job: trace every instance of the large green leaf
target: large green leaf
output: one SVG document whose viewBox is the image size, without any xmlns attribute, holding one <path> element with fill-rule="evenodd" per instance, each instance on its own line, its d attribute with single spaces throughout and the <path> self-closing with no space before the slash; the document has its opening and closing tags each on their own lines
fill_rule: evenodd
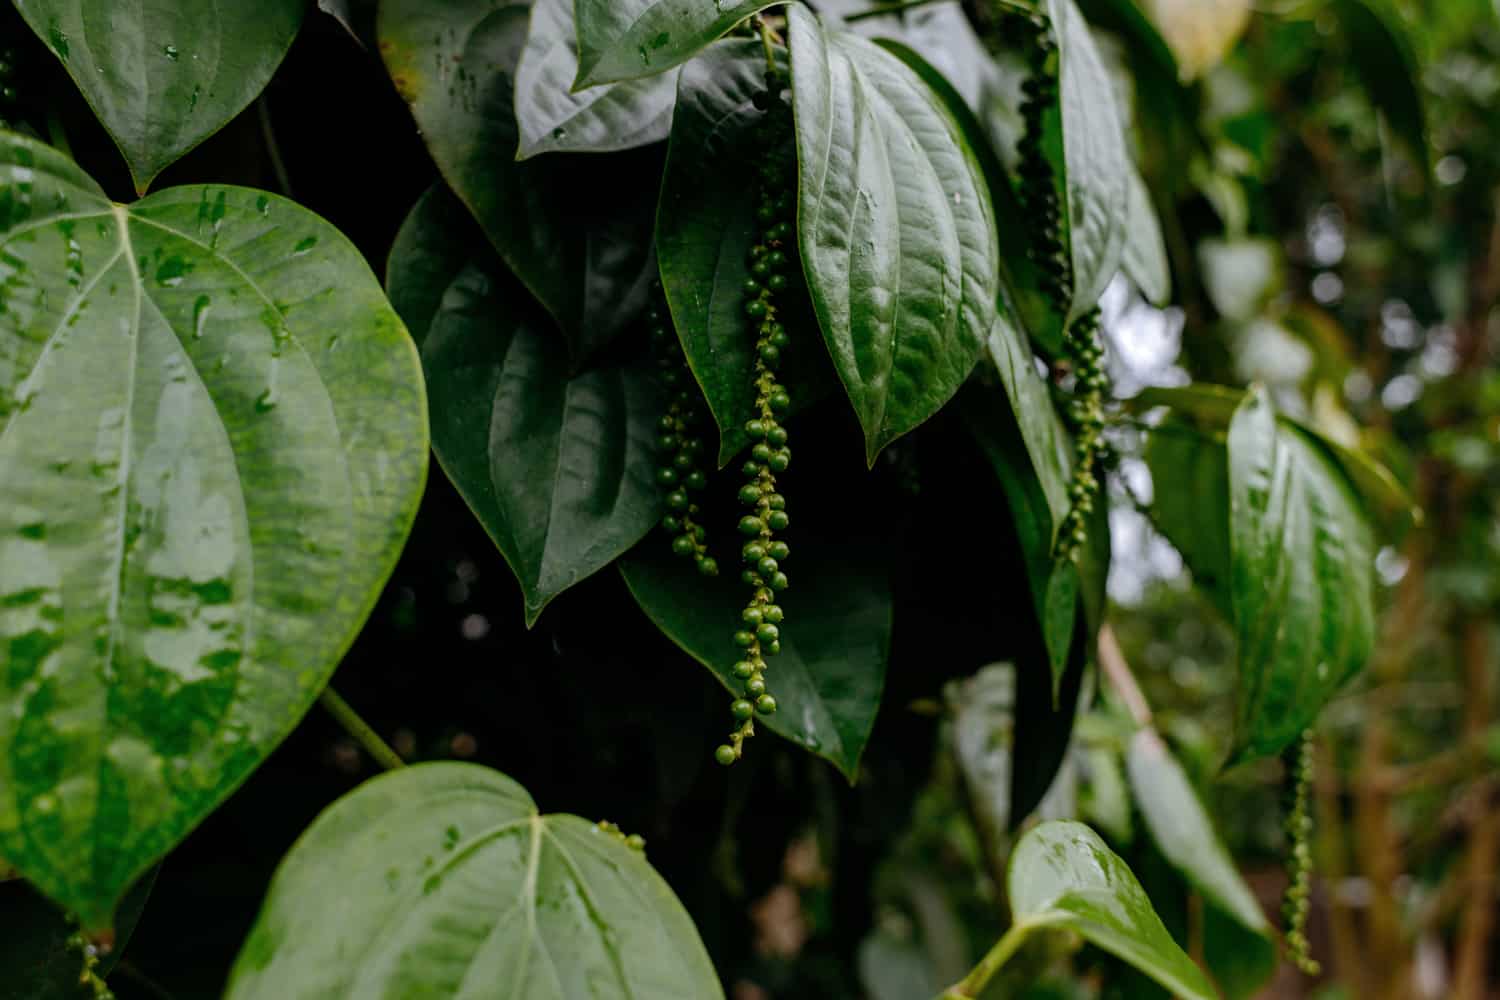
<svg viewBox="0 0 1500 1000">
<path fill-rule="evenodd" d="M 888 662 L 892 622 L 892 596 L 885 568 L 874 562 L 866 546 L 834 547 L 813 537 L 795 543 L 796 583 L 777 599 L 786 611 L 781 653 L 768 659 L 767 684 L 779 704 L 776 714 L 763 718 L 764 726 L 828 760 L 852 781 L 878 709 Z M 672 558 L 663 545 L 641 545 L 619 564 L 627 585 L 644 611 L 666 636 L 706 667 L 730 690 L 738 693 L 743 686 L 730 672 L 740 653 L 730 640 L 744 603 L 744 586 L 728 576 L 704 580 L 690 565 Z"/>
<path fill-rule="evenodd" d="M 329 224 L 285 199 L 241 188 L 198 186 L 169 189 L 129 206 L 112 205 L 89 177 L 51 147 L 0 133 L 0 580 L 0 789 L 0 855 L 92 929 L 104 929 L 123 890 L 233 790 L 305 714 L 365 619 L 409 532 L 427 469 L 426 405 L 416 351 L 359 253 Z"/>
<path fill-rule="evenodd" d="M 724 465 L 750 442 L 743 424 L 754 416 L 754 339 L 744 315 L 744 283 L 750 276 L 749 255 L 756 238 L 753 198 L 758 150 L 754 129 L 765 113 L 752 105 L 753 95 L 765 91 L 765 53 L 758 40 L 725 40 L 710 47 L 683 68 L 657 218 L 657 251 L 662 284 L 683 350 L 720 431 L 719 464 Z M 780 315 L 794 340 L 781 373 L 796 410 L 823 396 L 831 382 L 826 353 L 805 297 L 794 296 Z"/>
<path fill-rule="evenodd" d="M 76 942 L 77 926 L 65 914 L 23 881 L 0 883 L 0 967 L 6 970 L 0 981 L 0 1000 L 98 1000 L 93 985 L 80 981 L 85 957 Z M 155 879 L 154 872 L 141 879 L 123 899 L 116 917 L 114 939 L 108 952 L 99 957 L 93 975 L 104 979 L 119 959 L 144 908 Z"/>
<path fill-rule="evenodd" d="M 998 245 L 988 191 L 975 155 L 962 140 L 961 128 L 943 103 L 910 67 L 888 51 L 852 34 L 827 32 L 811 13 L 794 5 L 789 20 L 799 175 L 799 238 L 807 281 L 831 356 L 866 435 L 866 458 L 872 463 L 884 446 L 922 423 L 946 403 L 972 369 L 993 321 L 998 293 Z"/>
<path fill-rule="evenodd" d="M 1127 752 L 1127 769 L 1131 790 L 1151 835 L 1162 855 L 1209 899 L 1249 930 L 1269 936 L 1269 926 L 1255 897 L 1242 878 L 1183 769 L 1154 731 L 1145 727 L 1134 734 Z"/>
<path fill-rule="evenodd" d="M 621 0 L 576 0 L 579 65 L 573 90 L 658 74 L 684 63 L 750 15 L 782 0 Z"/>
<path fill-rule="evenodd" d="M 1119 267 L 1124 252 L 1129 204 L 1130 163 L 1110 78 L 1083 17 L 1072 0 L 1049 0 L 1051 19 L 1060 52 L 1059 88 L 1065 168 L 1066 207 L 1073 282 L 1069 319 L 1091 310 Z"/>
<path fill-rule="evenodd" d="M 123 153 L 138 190 L 143 193 L 161 171 L 226 124 L 259 94 L 276 70 L 300 27 L 305 5 L 301 0 L 262 0 L 256 3 L 205 3 L 194 0 L 158 3 L 120 3 L 116 0 L 14 0 L 24 19 L 61 61 Z"/>
<path fill-rule="evenodd" d="M 671 127 L 677 82 L 675 72 L 574 92 L 569 89 L 578 68 L 578 49 L 573 18 L 573 0 L 535 0 L 532 6 L 530 29 L 516 74 L 515 109 L 520 144 L 518 160 L 542 153 L 564 151 L 609 152 L 647 144 L 666 138 Z"/>
<path fill-rule="evenodd" d="M 532 162 L 516 163 L 519 134 L 514 115 L 516 74 L 529 28 L 530 4 L 495 0 L 457 0 L 436 4 L 423 0 L 385 0 L 379 10 L 380 47 L 393 80 L 410 105 L 427 145 L 448 185 L 467 206 L 510 269 L 562 327 L 576 367 L 584 364 L 615 336 L 636 321 L 648 295 L 653 269 L 650 248 L 659 153 L 649 149 L 603 158 L 589 155 L 549 156 Z"/>
<path fill-rule="evenodd" d="M 1015 928 L 1051 928 L 1072 930 L 1091 943 L 1119 957 L 1181 997 L 1191 1000 L 1213 1000 L 1215 993 L 1201 971 L 1170 937 L 1129 867 L 1090 828 L 1073 821 L 1053 821 L 1035 827 L 1018 842 L 1009 862 L 1007 881 Z"/>
<path fill-rule="evenodd" d="M 1334 691 L 1365 665 L 1374 643 L 1373 542 L 1370 526 L 1348 481 L 1320 445 L 1302 430 L 1278 419 L 1266 392 L 1257 386 L 1247 396 L 1231 422 L 1228 439 L 1231 563 L 1230 585 L 1238 647 L 1240 678 L 1232 759 L 1237 761 L 1278 753 L 1308 727 Z"/>
<path fill-rule="evenodd" d="M 260 915 L 232 970 L 226 1000 L 343 997 L 493 998 L 497 1000 L 712 1000 L 724 994 L 690 917 L 642 853 L 590 822 L 573 815 L 541 815 L 527 792 L 510 778 L 475 764 L 445 762 L 410 767 L 372 779 L 328 808 L 307 830 L 278 868 Z"/>
<path fill-rule="evenodd" d="M 434 449 L 443 468 L 506 558 L 523 589 L 527 625 L 533 624 L 551 598 L 622 555 L 650 529 L 660 511 L 654 444 L 661 404 L 651 374 L 640 366 L 595 368 L 569 378 L 566 354 L 537 310 L 484 243 L 455 197 L 439 186 L 423 197 L 403 225 L 392 250 L 388 279 L 391 298 L 418 341 L 430 391 Z"/>
</svg>

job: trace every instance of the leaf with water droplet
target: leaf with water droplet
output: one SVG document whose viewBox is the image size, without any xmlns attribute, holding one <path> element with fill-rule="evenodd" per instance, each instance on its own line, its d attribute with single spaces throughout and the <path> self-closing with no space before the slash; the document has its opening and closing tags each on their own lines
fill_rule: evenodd
<svg viewBox="0 0 1500 1000">
<path fill-rule="evenodd" d="M 781 653 L 768 659 L 766 680 L 779 705 L 775 713 L 756 721 L 829 761 L 853 783 L 879 706 L 889 658 L 893 602 L 887 571 L 867 545 L 833 545 L 824 540 L 828 532 L 793 534 L 793 586 L 777 598 L 785 611 Z M 744 685 L 731 674 L 739 652 L 729 640 L 730 628 L 744 604 L 744 589 L 735 571 L 707 580 L 692 565 L 674 557 L 663 540 L 650 537 L 619 563 L 628 588 L 643 610 L 666 636 L 706 667 L 729 690 L 738 694 Z"/>
<path fill-rule="evenodd" d="M 663 406 L 651 374 L 642 366 L 604 365 L 570 376 L 566 352 L 548 328 L 547 321 L 497 259 L 453 195 L 439 186 L 423 197 L 401 229 L 391 253 L 388 280 L 391 298 L 419 341 L 432 399 L 434 449 L 442 466 L 512 567 L 524 591 L 526 624 L 531 625 L 553 597 L 612 562 L 646 534 L 662 510 L 660 492 L 653 477 L 657 465 L 656 424 Z"/>
<path fill-rule="evenodd" d="M 374 602 L 409 529 L 426 471 L 426 405 L 416 351 L 360 254 L 331 226 L 289 201 L 242 188 L 174 187 L 127 206 L 116 205 L 61 152 L 11 134 L 0 134 L 0 190 L 12 189 L 23 171 L 38 194 L 28 215 L 0 219 L 0 246 L 18 262 L 0 324 L 0 464 L 0 650 L 8 650 L 0 689 L 0 786 L 0 855 L 92 929 L 105 929 L 124 887 L 175 844 L 250 773 L 308 709 Z M 85 271 L 76 287 L 65 259 L 76 241 Z M 66 192 L 74 228 L 61 227 L 53 192 Z M 208 220 L 226 237 L 215 250 L 200 222 L 206 204 Z M 291 261 L 291 250 L 311 232 L 317 249 Z M 348 344 L 335 355 L 325 349 L 336 330 Z"/>
<path fill-rule="evenodd" d="M 891 53 L 853 34 L 827 31 L 804 7 L 788 9 L 799 181 L 797 223 L 804 270 L 826 344 L 865 434 L 866 458 L 872 464 L 883 447 L 922 423 L 944 406 L 973 369 L 993 323 L 999 288 L 998 240 L 987 186 L 953 116 L 917 73 Z"/>
<path fill-rule="evenodd" d="M 523 5 L 496 6 L 491 0 L 462 0 L 436 5 L 423 0 L 388 0 L 380 5 L 380 48 L 390 74 L 410 102 L 422 135 L 448 186 L 469 209 L 505 263 L 562 327 L 575 367 L 582 367 L 616 336 L 638 322 L 655 270 L 650 245 L 662 151 L 649 147 L 608 156 L 548 156 L 518 164 L 515 159 L 519 143 L 513 87 L 529 27 L 529 10 Z"/>
<path fill-rule="evenodd" d="M 617 81 L 650 77 L 680 66 L 750 15 L 776 4 L 777 0 L 722 0 L 711 5 L 702 0 L 578 0 L 576 7 L 580 65 L 572 88 L 577 91 Z"/>
<path fill-rule="evenodd" d="M 588 821 L 573 815 L 541 815 L 525 789 L 502 774 L 474 764 L 447 762 L 418 765 L 379 776 L 333 804 L 310 826 L 278 868 L 265 902 L 230 975 L 225 1000 L 280 1000 L 293 996 L 455 996 L 477 994 L 497 1000 L 631 1000 L 723 1000 L 722 986 L 687 912 L 643 855 Z M 429 872 L 415 860 L 445 835 L 459 838 Z"/>
<path fill-rule="evenodd" d="M 118 4 L 115 0 L 29 0 L 16 6 L 32 29 L 50 45 L 124 155 L 139 193 L 165 168 L 224 126 L 262 91 L 286 53 L 300 26 L 305 5 L 299 0 L 261 0 L 255 3 Z"/>
<path fill-rule="evenodd" d="M 569 89 L 577 70 L 578 53 L 573 20 L 574 0 L 536 0 L 532 5 L 530 28 L 516 74 L 514 103 L 519 132 L 518 160 L 549 152 L 609 152 L 648 144 L 666 138 L 671 125 L 678 73 L 670 72 L 635 81 L 593 87 L 573 94 Z"/>
</svg>

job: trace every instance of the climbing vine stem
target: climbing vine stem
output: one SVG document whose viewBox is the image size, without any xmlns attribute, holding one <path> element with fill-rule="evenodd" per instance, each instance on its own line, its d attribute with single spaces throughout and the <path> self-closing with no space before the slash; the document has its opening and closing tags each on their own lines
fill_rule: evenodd
<svg viewBox="0 0 1500 1000">
<path fill-rule="evenodd" d="M 318 700 L 347 733 L 379 764 L 388 771 L 404 767 L 405 763 L 399 755 L 385 743 L 370 725 L 330 686 L 324 688 Z"/>
</svg>

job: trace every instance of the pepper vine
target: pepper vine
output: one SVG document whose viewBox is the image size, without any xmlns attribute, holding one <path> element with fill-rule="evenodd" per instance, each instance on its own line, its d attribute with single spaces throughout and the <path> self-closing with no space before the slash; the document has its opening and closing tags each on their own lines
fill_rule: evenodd
<svg viewBox="0 0 1500 1000">
<path fill-rule="evenodd" d="M 791 461 L 787 430 L 782 423 L 792 400 L 776 374 L 791 339 L 779 317 L 788 288 L 795 274 L 794 189 L 786 180 L 793 175 L 790 159 L 790 116 L 782 97 L 787 82 L 774 66 L 766 74 L 767 87 L 754 98 L 757 108 L 767 112 L 756 127 L 756 145 L 767 152 L 759 168 L 755 205 L 759 236 L 749 256 L 750 276 L 744 282 L 744 312 L 754 337 L 754 415 L 743 427 L 754 444 L 742 470 L 745 481 L 738 498 L 749 509 L 737 526 L 744 537 L 741 580 L 751 591 L 732 641 L 741 653 L 731 672 L 743 683 L 743 696 L 732 703 L 731 712 L 737 724 L 726 742 L 715 750 L 715 760 L 727 766 L 742 757 L 744 741 L 754 734 L 754 716 L 774 714 L 778 703 L 765 684 L 766 656 L 780 653 L 784 612 L 776 597 L 790 585 L 782 565 L 791 553 L 788 544 L 776 535 L 789 527 L 785 497 L 778 491 L 776 475 L 785 472 Z"/>
</svg>

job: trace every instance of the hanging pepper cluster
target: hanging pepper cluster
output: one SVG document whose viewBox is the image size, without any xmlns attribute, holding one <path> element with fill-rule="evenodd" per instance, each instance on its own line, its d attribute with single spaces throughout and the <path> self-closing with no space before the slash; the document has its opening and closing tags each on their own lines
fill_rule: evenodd
<svg viewBox="0 0 1500 1000">
<path fill-rule="evenodd" d="M 791 119 L 783 95 L 787 82 L 778 70 L 767 70 L 766 89 L 755 96 L 756 107 L 765 112 L 756 127 L 755 146 L 765 152 L 758 169 L 755 210 L 759 232 L 749 260 L 750 275 L 744 285 L 744 311 L 754 343 L 753 383 L 755 392 L 754 415 L 743 427 L 753 444 L 742 470 L 745 481 L 738 498 L 747 510 L 737 526 L 743 538 L 741 579 L 751 593 L 732 641 L 741 653 L 731 672 L 743 685 L 743 695 L 730 705 L 736 724 L 727 741 L 715 750 L 715 759 L 729 766 L 743 755 L 743 742 L 754 733 L 754 716 L 773 714 L 778 704 L 765 685 L 766 657 L 780 653 L 784 612 L 776 597 L 790 585 L 783 567 L 791 549 L 778 535 L 790 526 L 785 497 L 778 490 L 777 475 L 786 471 L 791 460 L 787 431 L 782 422 L 791 405 L 790 396 L 776 375 L 790 340 L 781 319 L 786 293 L 795 275 L 795 170 L 791 152 Z"/>
<path fill-rule="evenodd" d="M 1060 52 L 1046 15 L 1035 7 L 1024 9 L 1008 3 L 999 7 L 992 22 L 997 36 L 1021 45 L 1031 73 L 1022 85 L 1023 98 L 1020 108 L 1025 130 L 1019 141 L 1019 198 L 1029 226 L 1031 259 L 1037 270 L 1039 287 L 1057 312 L 1066 313 L 1070 306 L 1071 266 L 1063 228 L 1062 193 L 1044 148 L 1047 112 L 1058 104 Z M 1095 470 L 1103 451 L 1104 400 L 1108 385 L 1099 333 L 1099 310 L 1093 307 L 1069 323 L 1064 336 L 1063 350 L 1074 381 L 1072 402 L 1067 412 L 1074 434 L 1074 473 L 1069 489 L 1070 509 L 1057 533 L 1056 555 L 1072 559 L 1088 540 L 1087 524 L 1101 487 Z"/>
<path fill-rule="evenodd" d="M 1311 838 L 1313 823 L 1309 802 L 1314 764 L 1314 734 L 1310 728 L 1284 755 L 1288 778 L 1286 833 L 1290 847 L 1288 863 L 1288 885 L 1283 899 L 1284 937 L 1289 961 L 1306 975 L 1317 976 L 1321 966 L 1312 957 L 1306 930 L 1310 899 L 1312 869 Z"/>
</svg>

